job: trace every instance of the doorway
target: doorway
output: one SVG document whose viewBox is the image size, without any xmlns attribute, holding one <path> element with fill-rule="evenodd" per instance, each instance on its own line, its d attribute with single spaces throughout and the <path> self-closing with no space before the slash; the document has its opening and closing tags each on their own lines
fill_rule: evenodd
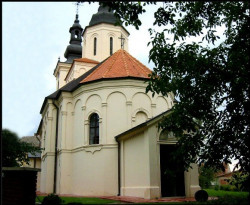
<svg viewBox="0 0 250 205">
<path fill-rule="evenodd" d="M 183 160 L 181 159 L 176 160 L 172 160 L 172 152 L 176 150 L 176 146 L 174 145 L 162 144 L 160 146 L 160 160 L 161 180 L 161 196 L 163 197 L 184 196 L 185 196 L 184 173 Z"/>
</svg>

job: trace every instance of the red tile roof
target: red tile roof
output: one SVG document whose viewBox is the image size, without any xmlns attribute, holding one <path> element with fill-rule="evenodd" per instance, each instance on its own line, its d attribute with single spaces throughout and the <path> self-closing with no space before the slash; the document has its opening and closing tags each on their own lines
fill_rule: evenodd
<svg viewBox="0 0 250 205">
<path fill-rule="evenodd" d="M 124 50 L 120 49 L 111 56 L 104 62 L 94 71 L 79 83 L 83 83 L 92 81 L 100 79 L 111 78 L 132 77 L 145 78 L 149 78 L 149 76 L 148 75 L 152 73 L 152 71 Z"/>
</svg>

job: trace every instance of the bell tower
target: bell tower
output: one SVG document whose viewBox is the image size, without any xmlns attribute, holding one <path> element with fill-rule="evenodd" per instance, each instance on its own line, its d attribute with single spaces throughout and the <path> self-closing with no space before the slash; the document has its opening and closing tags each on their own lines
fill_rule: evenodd
<svg viewBox="0 0 250 205">
<path fill-rule="evenodd" d="M 66 61 L 65 62 L 61 62 L 59 57 L 55 70 L 54 71 L 54 75 L 56 78 L 56 88 L 58 89 L 65 85 L 66 83 L 65 78 L 72 64 L 74 59 L 77 59 L 82 57 L 82 45 L 81 47 L 82 39 L 82 32 L 83 30 L 80 24 L 79 25 L 78 13 L 79 12 L 77 12 L 73 25 L 69 28 L 70 38 L 69 44 L 67 47 L 65 51 L 64 56 L 66 59 Z"/>
<path fill-rule="evenodd" d="M 88 26 L 85 27 L 83 34 L 83 46 L 82 57 L 87 58 L 101 62 L 102 61 L 120 49 L 124 49 L 124 50 L 128 51 L 128 40 L 129 32 L 122 26 L 120 20 L 115 17 L 113 12 L 109 11 L 108 7 L 99 6 L 97 13 L 93 15 L 90 21 Z"/>
<path fill-rule="evenodd" d="M 74 62 L 73 61 L 73 59 L 80 58 L 81 58 L 82 54 L 82 48 L 81 44 L 82 40 L 81 35 L 83 30 L 80 24 L 79 25 L 78 14 L 76 14 L 76 18 L 72 27 L 70 27 L 69 31 L 71 35 L 69 43 L 70 43 L 67 47 L 65 52 L 64 55 L 64 57 L 68 60 L 65 62 L 70 63 Z"/>
</svg>

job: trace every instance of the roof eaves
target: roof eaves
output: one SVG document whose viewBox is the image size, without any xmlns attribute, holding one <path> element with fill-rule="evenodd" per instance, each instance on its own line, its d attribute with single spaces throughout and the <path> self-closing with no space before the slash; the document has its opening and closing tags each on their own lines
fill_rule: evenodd
<svg viewBox="0 0 250 205">
<path fill-rule="evenodd" d="M 100 63 L 95 66 L 85 73 L 79 77 L 77 79 L 73 80 L 62 87 L 50 95 L 46 97 L 45 98 L 43 104 L 40 111 L 40 113 L 41 115 L 48 99 L 58 99 L 62 91 L 65 92 L 71 92 L 75 90 L 82 85 L 80 82 L 93 72 L 96 69 L 104 62 L 109 58 L 110 57 L 108 57 Z"/>
<path fill-rule="evenodd" d="M 154 117 L 149 120 L 138 125 L 120 134 L 116 136 L 115 137 L 116 141 L 120 141 L 119 140 L 122 136 L 127 135 L 138 129 L 145 127 L 151 122 L 156 119 L 162 116 L 163 116 L 171 111 L 171 109 L 168 110 Z"/>
<path fill-rule="evenodd" d="M 90 26 L 86 26 L 84 29 L 83 34 L 82 32 L 82 36 L 84 36 L 84 34 L 87 28 L 95 26 L 103 23 L 113 25 L 112 23 L 104 22 L 100 22 L 102 23 L 97 23 Z M 128 34 L 129 36 L 130 34 L 124 26 L 120 25 L 115 25 L 116 26 L 121 26 Z"/>
</svg>

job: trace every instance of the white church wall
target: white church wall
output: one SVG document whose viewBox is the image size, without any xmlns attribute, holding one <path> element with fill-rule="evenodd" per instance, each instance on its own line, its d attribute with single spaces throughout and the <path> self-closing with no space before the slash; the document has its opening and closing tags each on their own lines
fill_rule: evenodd
<svg viewBox="0 0 250 205">
<path fill-rule="evenodd" d="M 91 194 L 116 195 L 118 191 L 117 168 L 117 143 L 113 137 L 129 129 L 137 123 L 143 122 L 154 116 L 157 106 L 164 106 L 160 109 L 166 109 L 164 103 L 157 103 L 157 94 L 155 99 L 145 93 L 146 84 L 142 81 L 126 79 L 128 80 L 119 80 L 102 81 L 84 85 L 71 93 L 63 92 L 58 100 L 60 105 L 59 120 L 59 133 L 58 138 L 59 148 L 60 162 L 58 162 L 57 185 L 57 189 L 61 194 L 68 193 L 83 195 Z M 51 160 L 46 161 L 46 171 L 40 182 L 46 179 L 46 185 L 42 185 L 44 192 L 48 193 L 53 189 L 53 170 L 55 143 L 55 138 L 49 142 L 50 149 L 46 151 L 51 152 Z M 100 145 L 89 145 L 89 116 L 95 111 L 100 117 L 99 127 L 100 135 Z M 148 177 L 148 185 L 143 188 L 147 193 L 144 197 L 150 197 L 156 188 L 150 186 Z M 49 128 L 45 128 L 48 136 L 51 132 L 55 133 L 56 129 L 55 124 Z M 56 110 L 51 103 L 49 106 L 54 109 L 53 114 L 53 123 L 56 118 Z M 95 170 L 102 170 L 101 173 L 95 173 Z M 49 182 L 45 177 L 52 177 Z M 131 188 L 128 193 L 133 192 L 134 188 Z M 136 149 L 140 150 L 143 143 Z M 143 192 L 141 188 L 139 191 L 142 196 Z M 93 175 L 97 179 L 91 179 Z M 84 185 L 88 183 L 88 188 Z M 149 149 L 149 144 L 146 148 Z"/>
<path fill-rule="evenodd" d="M 107 141 L 108 145 L 110 142 L 111 144 L 116 143 L 114 137 L 127 129 L 127 124 L 126 101 L 126 97 L 123 93 L 119 92 L 113 92 L 108 96 L 107 101 L 107 135 L 108 137 Z"/>
<path fill-rule="evenodd" d="M 185 170 L 184 174 L 185 178 L 185 192 L 187 197 L 194 197 L 196 191 L 200 190 L 202 188 L 199 185 L 199 180 L 198 165 L 193 163 L 191 165 L 192 168 L 189 168 L 187 173 Z"/>
<path fill-rule="evenodd" d="M 82 58 L 86 57 L 100 62 L 110 56 L 110 37 L 113 37 L 113 53 L 114 53 L 121 48 L 121 40 L 118 38 L 122 35 L 125 39 L 124 44 L 124 50 L 128 51 L 128 34 L 122 27 L 104 23 L 100 23 L 102 24 L 94 25 L 96 26 L 87 27 L 85 32 L 83 36 L 83 47 Z M 97 40 L 97 46 L 96 55 L 94 55 L 94 38 L 98 39 Z"/>
<path fill-rule="evenodd" d="M 45 145 L 46 149 L 42 152 L 41 161 L 42 161 L 41 168 L 43 170 L 41 174 L 40 182 L 41 186 L 40 191 L 43 192 L 48 193 L 52 193 L 53 191 L 54 172 L 55 148 L 55 143 L 56 123 L 56 109 L 52 103 L 52 100 L 49 100 L 47 105 L 42 114 L 44 119 L 46 119 L 44 123 L 44 128 L 43 132 L 45 135 L 42 140 Z"/>
<path fill-rule="evenodd" d="M 141 133 L 136 135 L 136 137 L 132 137 L 122 142 L 123 143 L 122 147 L 122 163 L 123 161 L 122 170 L 122 181 L 121 194 L 124 196 L 134 196 L 138 197 L 149 198 L 149 188 L 150 184 L 149 177 L 149 163 L 147 155 L 148 155 L 148 144 L 145 137 L 145 133 Z"/>
<path fill-rule="evenodd" d="M 101 148 L 97 148 L 96 150 L 92 149 L 88 149 L 88 147 L 78 150 L 73 151 L 72 160 L 73 165 L 72 168 L 72 194 L 81 195 L 87 195 L 91 196 L 102 195 L 104 196 L 117 195 L 118 190 L 117 161 L 117 146 L 102 146 Z"/>
<path fill-rule="evenodd" d="M 167 99 L 162 96 L 158 96 L 156 99 L 156 113 L 155 113 L 156 115 L 161 114 L 161 113 L 166 111 L 167 110 L 171 108 L 170 104 L 169 106 L 170 102 L 169 103 L 170 99 L 168 97 Z"/>
<path fill-rule="evenodd" d="M 73 134 L 73 123 L 72 123 L 74 118 L 73 117 L 73 104 L 70 102 L 68 102 L 66 106 L 67 113 L 66 126 L 66 134 L 65 145 L 65 149 L 72 149 L 72 145 L 73 137 L 72 132 Z"/>
<path fill-rule="evenodd" d="M 74 119 L 73 130 L 74 128 L 73 137 L 73 148 L 75 148 L 81 146 L 83 143 L 83 138 L 82 140 L 83 134 L 83 119 L 82 108 L 82 103 L 80 99 L 76 101 L 74 108 Z"/>
<path fill-rule="evenodd" d="M 57 183 L 57 193 L 64 194 L 72 193 L 73 195 L 72 188 L 72 157 L 70 152 L 66 151 L 60 151 L 58 156 L 58 160 Z"/>
</svg>

